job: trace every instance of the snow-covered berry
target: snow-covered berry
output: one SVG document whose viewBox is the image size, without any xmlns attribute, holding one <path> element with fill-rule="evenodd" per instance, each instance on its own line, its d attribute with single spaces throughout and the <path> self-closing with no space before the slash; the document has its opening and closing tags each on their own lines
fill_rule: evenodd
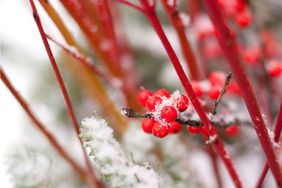
<svg viewBox="0 0 282 188">
<path fill-rule="evenodd" d="M 161 111 L 161 117 L 167 122 L 172 122 L 176 120 L 177 118 L 178 113 L 176 109 L 172 106 L 165 106 Z"/>
</svg>

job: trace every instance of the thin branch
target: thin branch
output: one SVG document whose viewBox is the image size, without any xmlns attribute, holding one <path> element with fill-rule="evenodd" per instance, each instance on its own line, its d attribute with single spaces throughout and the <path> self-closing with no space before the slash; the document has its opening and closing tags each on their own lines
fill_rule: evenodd
<svg viewBox="0 0 282 188">
<path fill-rule="evenodd" d="M 34 124 L 34 126 L 38 128 L 41 133 L 46 137 L 49 142 L 55 149 L 72 167 L 80 176 L 82 178 L 83 178 L 87 179 L 87 175 L 84 169 L 79 165 L 77 163 L 65 150 L 59 143 L 53 134 L 47 130 L 40 120 L 34 115 L 34 113 L 29 107 L 26 101 L 23 99 L 9 80 L 4 71 L 0 66 L 0 78 L 5 85 L 11 93 L 19 103 L 23 109 L 27 114 L 30 118 Z"/>
<path fill-rule="evenodd" d="M 212 0 L 204 0 L 204 3 L 207 10 L 209 16 L 215 28 L 218 33 L 217 38 L 220 45 L 227 59 L 235 78 L 239 84 L 243 97 L 252 120 L 259 140 L 260 142 L 277 184 L 280 188 L 282 185 L 282 175 L 274 148 L 266 128 L 265 122 L 263 118 L 255 96 L 253 89 L 244 69 L 238 57 L 237 42 L 235 37 L 230 29 L 227 25 L 216 1 Z"/>
<path fill-rule="evenodd" d="M 217 99 L 214 103 L 213 110 L 212 109 L 212 114 L 215 115 L 216 113 L 216 109 L 222 98 L 225 93 L 226 93 L 227 87 L 229 83 L 232 78 L 232 74 L 233 73 L 229 72 L 226 78 L 225 83 L 218 98 Z"/>
<path fill-rule="evenodd" d="M 279 142 L 280 134 L 281 136 L 282 126 L 282 99 L 280 103 L 280 108 L 274 131 L 274 142 L 277 143 Z M 269 169 L 269 166 L 266 160 L 264 163 L 263 169 L 260 176 L 258 181 L 256 185 L 256 188 L 261 188 L 264 180 Z"/>
<path fill-rule="evenodd" d="M 85 162 L 86 162 L 88 172 L 90 173 L 89 178 L 90 182 L 88 183 L 91 183 L 93 187 L 98 186 L 96 187 L 101 187 L 99 181 L 97 180 L 93 170 L 92 167 L 91 163 L 87 154 L 83 146 L 82 140 L 79 136 L 80 133 L 79 124 L 75 116 L 75 115 L 70 99 L 63 80 L 56 62 L 52 52 L 46 36 L 35 5 L 33 0 L 29 0 L 33 12 L 33 16 L 37 26 L 42 39 L 44 45 L 51 64 L 56 77 L 60 88 L 64 98 L 70 118 L 71 120 L 77 136 L 80 142 L 81 148 L 83 152 Z"/>
<path fill-rule="evenodd" d="M 251 122 L 247 121 L 243 121 L 238 118 L 235 118 L 234 121 L 229 121 L 231 122 L 225 123 L 223 118 L 219 118 L 218 120 L 210 121 L 210 122 L 214 127 L 219 128 L 227 128 L 231 126 L 232 125 L 243 125 L 243 124 L 251 127 L 253 126 Z M 133 110 L 135 109 L 125 107 L 121 109 L 122 114 L 128 117 L 129 118 L 143 118 L 154 119 L 154 118 L 153 114 L 149 112 L 145 113 L 138 113 Z M 199 120 L 183 120 L 178 118 L 178 119 L 175 120 L 183 125 L 184 125 L 196 127 L 204 126 L 204 124 Z"/>
</svg>

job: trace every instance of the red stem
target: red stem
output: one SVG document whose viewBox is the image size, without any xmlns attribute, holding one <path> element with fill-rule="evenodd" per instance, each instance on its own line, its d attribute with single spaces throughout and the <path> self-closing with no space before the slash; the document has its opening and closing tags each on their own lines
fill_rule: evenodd
<svg viewBox="0 0 282 188">
<path fill-rule="evenodd" d="M 173 26 L 176 31 L 178 37 L 182 52 L 184 58 L 185 58 L 187 66 L 188 66 L 191 79 L 194 80 L 199 80 L 203 79 L 204 75 L 203 76 L 203 71 L 200 70 L 200 66 L 197 63 L 196 58 L 188 40 L 185 29 L 186 29 L 182 19 L 181 18 L 176 6 L 172 6 L 168 4 L 168 0 L 162 0 L 162 3 L 166 12 L 169 17 L 169 19 Z"/>
<path fill-rule="evenodd" d="M 248 79 L 245 71 L 238 58 L 237 45 L 236 41 L 233 34 L 227 26 L 221 13 L 218 6 L 214 0 L 204 0 L 205 5 L 212 22 L 216 29 L 217 33 L 217 38 L 220 44 L 229 63 L 233 73 L 240 87 L 241 91 L 254 125 L 256 131 L 261 144 L 264 151 L 272 172 L 276 181 L 278 186 L 282 186 L 282 177 L 278 162 L 270 139 L 261 113 L 254 95 L 253 90 Z"/>
<path fill-rule="evenodd" d="M 151 9 L 146 0 L 140 0 L 143 5 L 144 9 L 146 10 L 145 13 L 148 19 L 151 23 L 156 32 L 160 39 L 173 65 L 175 70 L 176 71 L 181 82 L 190 100 L 204 125 L 208 128 L 209 136 L 214 136 L 218 139 L 214 142 L 214 146 L 217 151 L 222 159 L 233 181 L 237 188 L 238 187 L 242 187 L 241 183 L 232 163 L 229 156 L 225 150 L 224 146 L 221 140 L 218 136 L 215 129 L 211 124 L 200 103 L 196 96 L 188 79 L 181 65 L 179 60 L 174 51 L 165 34 L 161 24 L 158 19 L 154 11 Z"/>
<path fill-rule="evenodd" d="M 217 187 L 219 188 L 223 188 L 222 181 L 220 174 L 219 164 L 217 159 L 216 152 L 215 154 L 214 150 L 211 149 L 213 148 L 208 146 L 207 151 L 211 160 L 213 170 L 215 178 L 217 183 Z"/>
<path fill-rule="evenodd" d="M 282 99 L 280 103 L 280 108 L 274 131 L 274 140 L 277 144 L 279 142 L 279 138 L 281 134 L 282 128 Z M 258 188 L 262 187 L 263 182 L 269 169 L 269 166 L 266 160 L 264 163 L 264 166 L 261 174 L 257 183 L 256 188 Z"/>
<path fill-rule="evenodd" d="M 0 77 L 3 82 L 9 90 L 11 93 L 19 103 L 31 119 L 34 124 L 42 133 L 47 139 L 50 143 L 57 151 L 72 167 L 80 176 L 81 177 L 86 179 L 87 175 L 82 167 L 79 166 L 76 161 L 72 159 L 69 155 L 59 143 L 56 139 L 54 135 L 45 128 L 46 126 L 43 125 L 37 118 L 29 107 L 27 103 L 20 95 L 16 90 L 14 86 L 12 85 L 3 69 L 0 66 Z"/>
<path fill-rule="evenodd" d="M 79 125 L 77 120 L 69 97 L 63 80 L 59 70 L 49 44 L 42 25 L 35 5 L 33 0 L 29 0 L 30 4 L 33 11 L 33 16 L 39 31 L 46 50 L 48 56 L 54 72 L 65 101 L 69 115 L 80 143 L 83 153 L 85 162 L 86 162 L 88 173 L 89 171 L 89 180 L 93 187 L 101 187 L 100 184 L 96 178 L 90 161 L 88 156 L 83 146 L 82 140 L 81 140 L 79 136 L 80 132 Z"/>
</svg>

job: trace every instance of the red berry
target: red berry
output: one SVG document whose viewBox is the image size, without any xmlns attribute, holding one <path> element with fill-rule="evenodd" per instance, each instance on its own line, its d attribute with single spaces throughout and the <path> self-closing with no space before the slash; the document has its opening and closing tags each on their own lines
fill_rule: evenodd
<svg viewBox="0 0 282 188">
<path fill-rule="evenodd" d="M 182 127 L 180 123 L 176 122 L 172 122 L 170 123 L 169 124 L 169 128 L 171 134 L 172 132 L 172 134 L 180 132 Z"/>
<path fill-rule="evenodd" d="M 246 4 L 245 0 L 236 0 L 235 3 L 235 9 L 239 12 L 243 12 L 246 8 Z"/>
<path fill-rule="evenodd" d="M 241 95 L 240 87 L 239 87 L 238 83 L 237 83 L 233 81 L 231 81 L 227 87 L 227 92 L 230 92 L 234 94 Z"/>
<path fill-rule="evenodd" d="M 156 122 L 155 120 L 149 119 L 144 119 L 142 122 L 141 126 L 144 131 L 144 132 L 148 133 L 152 133 L 152 130 Z"/>
<path fill-rule="evenodd" d="M 251 23 L 252 22 L 252 18 L 251 14 L 247 11 L 243 11 L 245 12 L 242 12 L 236 15 L 236 21 L 237 25 L 241 27 L 242 28 L 248 27 Z"/>
<path fill-rule="evenodd" d="M 247 49 L 242 52 L 243 54 L 243 59 L 246 64 L 250 65 L 254 65 L 258 64 L 261 57 L 260 58 L 260 53 L 261 53 L 259 48 L 249 48 L 251 49 Z"/>
<path fill-rule="evenodd" d="M 188 108 L 189 102 L 188 98 L 184 95 L 180 96 L 182 97 L 176 99 L 176 106 L 179 111 L 182 112 L 186 110 Z"/>
<path fill-rule="evenodd" d="M 155 90 L 155 95 L 163 97 L 165 97 L 169 98 L 170 97 L 170 93 L 165 89 L 160 89 L 156 91 Z"/>
<path fill-rule="evenodd" d="M 194 92 L 197 97 L 201 97 L 203 94 L 203 90 L 201 86 L 201 85 L 196 82 L 192 82 L 192 87 Z"/>
<path fill-rule="evenodd" d="M 201 131 L 200 127 L 187 126 L 187 131 L 192 134 L 197 134 L 201 132 Z"/>
<path fill-rule="evenodd" d="M 162 101 L 163 100 L 159 97 L 155 95 L 151 95 L 153 96 L 149 96 L 146 102 L 147 109 L 150 111 L 154 111 L 155 109 L 155 107 L 156 105 L 161 103 Z"/>
<path fill-rule="evenodd" d="M 145 90 L 141 90 L 138 94 L 137 99 L 140 104 L 145 107 L 146 106 L 146 102 L 149 96 L 152 96 L 153 94 L 150 90 L 144 89 Z"/>
<path fill-rule="evenodd" d="M 237 135 L 239 131 L 239 127 L 236 125 L 232 125 L 225 130 L 225 131 L 228 136 L 233 137 Z"/>
<path fill-rule="evenodd" d="M 208 97 L 209 95 L 210 99 L 216 100 L 219 96 L 221 92 L 221 90 L 217 87 L 212 87 L 208 92 Z"/>
<path fill-rule="evenodd" d="M 168 135 L 169 131 L 169 130 L 168 126 L 163 124 L 157 123 L 156 123 L 153 128 L 152 131 L 152 132 L 154 135 L 155 136 L 159 138 L 162 138 Z"/>
<path fill-rule="evenodd" d="M 282 60 L 281 62 L 277 60 L 278 61 L 271 61 L 268 66 L 267 69 L 269 75 L 273 78 L 278 76 L 282 74 Z"/>
<path fill-rule="evenodd" d="M 167 122 L 171 122 L 176 120 L 177 118 L 177 111 L 174 107 L 170 106 L 165 106 L 161 111 L 161 117 Z"/>
<path fill-rule="evenodd" d="M 223 86 L 225 82 L 225 74 L 223 72 L 217 71 L 212 72 L 209 76 L 209 81 L 212 86 Z"/>
</svg>

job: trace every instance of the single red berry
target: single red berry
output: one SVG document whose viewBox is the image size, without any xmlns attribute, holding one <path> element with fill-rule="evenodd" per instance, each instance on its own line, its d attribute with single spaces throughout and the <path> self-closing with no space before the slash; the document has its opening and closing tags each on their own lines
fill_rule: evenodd
<svg viewBox="0 0 282 188">
<path fill-rule="evenodd" d="M 238 83 L 234 82 L 235 81 L 230 81 L 229 85 L 227 87 L 227 92 L 229 92 L 233 94 L 241 95 L 241 91 L 239 86 Z"/>
<path fill-rule="evenodd" d="M 258 64 L 261 57 L 260 53 L 261 53 L 259 48 L 249 48 L 251 49 L 247 49 L 242 52 L 243 54 L 243 59 L 246 64 L 250 65 L 254 65 Z"/>
<path fill-rule="evenodd" d="M 239 127 L 236 125 L 232 125 L 228 127 L 228 129 L 227 127 L 225 131 L 228 136 L 233 137 L 237 135 L 239 131 Z"/>
<path fill-rule="evenodd" d="M 153 96 L 149 96 L 146 102 L 146 106 L 149 111 L 154 111 L 157 104 L 160 104 L 162 101 L 163 100 L 159 97 L 155 95 L 151 95 Z"/>
<path fill-rule="evenodd" d="M 278 61 L 271 61 L 268 66 L 267 69 L 268 74 L 273 78 L 280 76 L 282 73 L 282 60 L 281 62 L 277 60 Z"/>
<path fill-rule="evenodd" d="M 165 106 L 161 111 L 161 117 L 167 122 L 171 122 L 176 120 L 177 118 L 177 111 L 174 107 L 170 106 Z"/>
<path fill-rule="evenodd" d="M 165 89 L 160 89 L 156 91 L 155 90 L 155 95 L 162 96 L 160 97 L 165 97 L 169 98 L 170 97 L 170 93 Z"/>
<path fill-rule="evenodd" d="M 208 92 L 208 97 L 209 95 L 210 99 L 216 100 L 219 96 L 221 92 L 221 90 L 217 87 L 212 87 Z"/>
<path fill-rule="evenodd" d="M 251 23 L 252 22 L 252 18 L 251 14 L 247 11 L 244 11 L 236 15 L 236 22 L 239 27 L 244 28 L 248 27 Z"/>
<path fill-rule="evenodd" d="M 156 122 L 155 120 L 149 119 L 144 119 L 142 122 L 141 126 L 144 132 L 149 133 L 149 134 L 152 133 L 152 130 Z"/>
<path fill-rule="evenodd" d="M 223 86 L 225 82 L 225 74 L 223 72 L 217 71 L 212 72 L 209 76 L 209 78 L 208 78 L 211 85 L 214 86 Z"/>
<path fill-rule="evenodd" d="M 201 131 L 200 127 L 187 126 L 187 131 L 192 134 L 195 135 L 193 134 L 197 134 L 201 132 Z"/>
<path fill-rule="evenodd" d="M 162 138 L 168 135 L 169 134 L 169 130 L 168 126 L 163 124 L 157 123 L 156 123 L 153 128 L 152 131 L 152 132 L 154 135 L 155 136 L 159 138 Z"/>
<path fill-rule="evenodd" d="M 146 102 L 150 95 L 151 97 L 153 94 L 150 90 L 144 89 L 145 90 L 141 90 L 138 94 L 137 99 L 140 104 L 145 107 L 146 106 Z"/>
<path fill-rule="evenodd" d="M 189 102 L 188 98 L 184 95 L 182 95 L 182 96 L 178 98 L 175 100 L 177 109 L 181 112 L 185 111 L 188 107 L 189 103 Z"/>
<path fill-rule="evenodd" d="M 172 134 L 180 132 L 182 127 L 180 123 L 178 122 L 172 122 L 170 123 L 169 124 L 169 128 L 171 134 L 172 132 Z"/>
<path fill-rule="evenodd" d="M 200 84 L 196 82 L 192 82 L 192 87 L 194 92 L 197 97 L 201 97 L 203 94 L 203 90 Z"/>
<path fill-rule="evenodd" d="M 235 2 L 235 6 L 234 4 L 236 11 L 240 12 L 243 12 L 246 8 L 247 5 L 245 0 L 236 0 Z"/>
</svg>

